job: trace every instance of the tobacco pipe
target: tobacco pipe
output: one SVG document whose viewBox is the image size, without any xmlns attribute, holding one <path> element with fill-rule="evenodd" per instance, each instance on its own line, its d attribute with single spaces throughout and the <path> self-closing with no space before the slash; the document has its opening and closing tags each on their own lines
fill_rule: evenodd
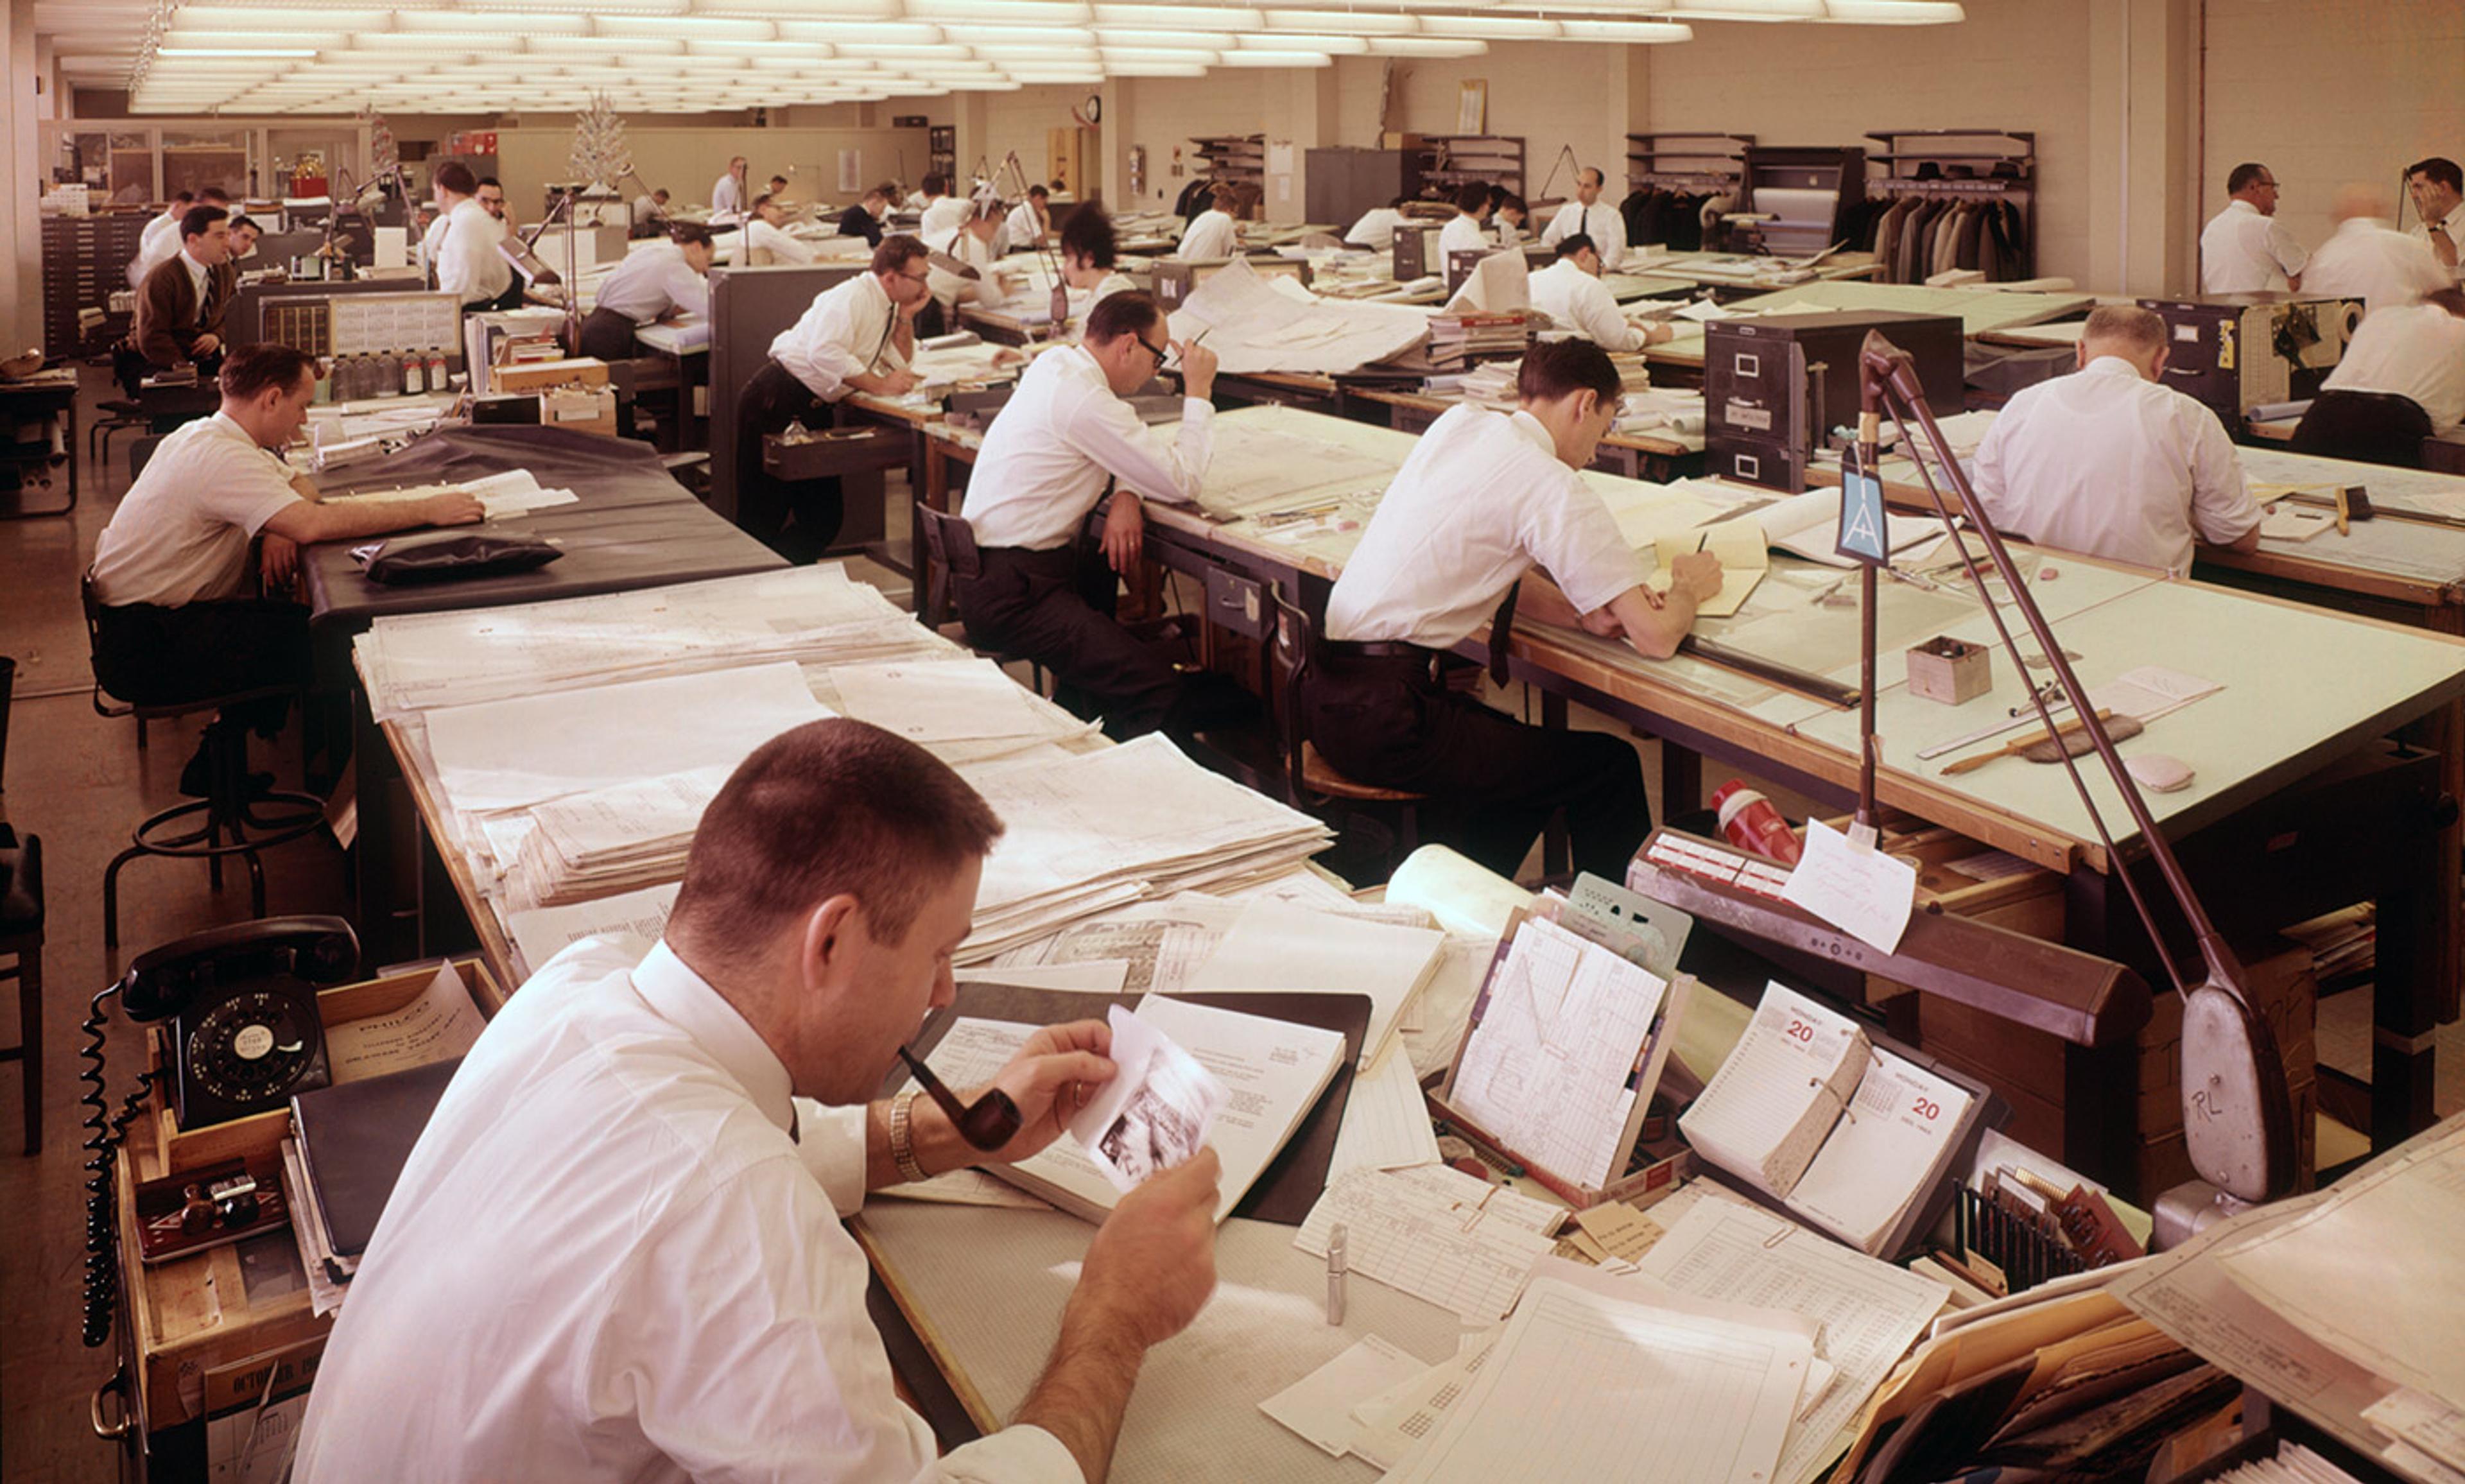
<svg viewBox="0 0 2465 1484">
<path fill-rule="evenodd" d="M 971 1105 L 963 1105 L 951 1090 L 902 1044 L 898 1051 L 926 1094 L 941 1108 L 969 1145 L 987 1153 L 1004 1147 L 1017 1135 L 1023 1123 L 1023 1116 L 1014 1101 L 999 1088 L 989 1088 Z"/>
</svg>

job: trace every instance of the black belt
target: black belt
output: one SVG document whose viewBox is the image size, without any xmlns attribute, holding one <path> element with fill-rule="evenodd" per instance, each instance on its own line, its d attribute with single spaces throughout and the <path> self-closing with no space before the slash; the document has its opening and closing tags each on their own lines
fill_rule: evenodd
<svg viewBox="0 0 2465 1484">
<path fill-rule="evenodd" d="M 1330 656 L 1342 658 L 1406 658 L 1427 661 L 1437 656 L 1437 652 L 1407 642 L 1395 641 L 1347 641 L 1322 640 L 1322 647 Z"/>
</svg>

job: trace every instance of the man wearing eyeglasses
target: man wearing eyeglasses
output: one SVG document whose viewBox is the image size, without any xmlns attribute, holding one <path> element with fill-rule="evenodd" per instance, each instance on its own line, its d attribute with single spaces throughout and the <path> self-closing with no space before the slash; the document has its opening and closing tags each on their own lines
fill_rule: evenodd
<svg viewBox="0 0 2465 1484">
<path fill-rule="evenodd" d="M 737 524 L 792 562 L 818 560 L 835 539 L 843 518 L 842 495 L 836 478 L 795 482 L 775 478 L 763 468 L 763 438 L 800 421 L 811 430 L 832 425 L 834 405 L 853 392 L 896 396 L 913 389 L 919 380 L 907 367 L 914 349 L 913 315 L 929 298 L 926 248 L 913 235 L 886 237 L 873 255 L 869 271 L 819 294 L 797 322 L 771 342 L 769 364 L 754 375 L 738 400 Z"/>
<path fill-rule="evenodd" d="M 2235 166 L 2226 181 L 2230 198 L 2224 209 L 2209 222 L 2201 236 L 2202 291 L 2207 294 L 2259 293 L 2279 284 L 2298 290 L 2310 255 L 2277 219 L 2278 184 L 2266 165 L 2248 163 Z"/>
<path fill-rule="evenodd" d="M 1083 715 L 1101 718 L 1107 734 L 1121 741 L 1190 720 L 1188 690 L 1169 659 L 1116 622 L 1117 574 L 1130 572 L 1140 557 L 1144 521 L 1142 498 L 1195 502 L 1211 449 L 1211 389 L 1218 358 L 1201 344 L 1167 343 L 1165 316 L 1150 295 L 1133 291 L 1106 296 L 1089 313 L 1081 344 L 1042 355 L 1029 367 L 988 432 L 961 512 L 975 536 L 976 571 L 956 561 L 956 602 L 971 642 L 1034 660 L 1055 672 L 1056 698 Z M 1185 401 L 1177 429 L 1149 428 L 1125 401 L 1177 353 Z M 1088 518 L 1117 480 L 1099 538 L 1090 538 Z"/>
</svg>

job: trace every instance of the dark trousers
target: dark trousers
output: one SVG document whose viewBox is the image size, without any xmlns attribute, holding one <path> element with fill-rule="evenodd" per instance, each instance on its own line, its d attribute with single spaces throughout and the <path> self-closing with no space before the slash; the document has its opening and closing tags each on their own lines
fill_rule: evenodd
<svg viewBox="0 0 2465 1484">
<path fill-rule="evenodd" d="M 1419 831 L 1424 839 L 1448 844 L 1482 865 L 1510 878 L 1555 809 L 1564 807 L 1575 868 L 1622 884 L 1629 860 L 1652 828 L 1639 757 L 1616 735 L 1527 726 L 1450 689 L 1432 676 L 1427 658 L 1324 655 L 1304 688 L 1307 733 L 1330 764 L 1359 783 L 1423 793 Z"/>
<path fill-rule="evenodd" d="M 2321 391 L 2301 419 L 2290 446 L 2298 453 L 2415 469 L 2422 466 L 2421 444 L 2433 431 L 2428 413 L 2410 398 L 2396 394 L 2337 390 Z"/>
<path fill-rule="evenodd" d="M 94 662 L 98 679 L 113 697 L 142 705 L 171 705 L 276 685 L 307 686 L 314 673 L 305 606 L 273 599 L 240 599 L 167 608 L 142 604 L 100 607 Z M 250 726 L 268 738 L 279 732 L 287 711 L 287 698 L 275 698 L 226 711 L 224 722 Z"/>
<path fill-rule="evenodd" d="M 634 322 L 631 317 L 611 309 L 600 307 L 594 309 L 582 322 L 579 339 L 579 353 L 583 356 L 607 361 L 633 359 L 638 353 Z"/>
<path fill-rule="evenodd" d="M 1094 543 L 1083 540 L 1048 552 L 1007 547 L 981 549 L 978 573 L 956 579 L 956 604 L 971 644 L 1034 660 L 1055 673 L 1056 699 L 1082 717 L 1103 719 L 1105 733 L 1118 741 L 1144 735 L 1165 725 L 1185 689 L 1180 676 L 1157 648 L 1133 636 L 1115 620 L 1118 579 Z"/>
<path fill-rule="evenodd" d="M 791 562 L 810 563 L 818 560 L 835 541 L 843 521 L 843 497 L 838 479 L 791 481 L 776 478 L 763 468 L 763 439 L 799 421 L 813 431 L 833 426 L 835 412 L 777 362 L 769 362 L 750 380 L 737 401 L 736 524 Z"/>
</svg>

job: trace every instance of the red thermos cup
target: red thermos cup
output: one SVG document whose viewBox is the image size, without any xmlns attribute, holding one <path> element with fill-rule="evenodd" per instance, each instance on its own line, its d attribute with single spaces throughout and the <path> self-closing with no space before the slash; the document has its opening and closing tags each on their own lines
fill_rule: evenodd
<svg viewBox="0 0 2465 1484">
<path fill-rule="evenodd" d="M 1733 779 L 1721 786 L 1712 796 L 1722 833 L 1737 848 L 1794 867 L 1803 853 L 1799 840 L 1777 808 L 1762 793 L 1745 786 L 1742 780 Z"/>
</svg>

